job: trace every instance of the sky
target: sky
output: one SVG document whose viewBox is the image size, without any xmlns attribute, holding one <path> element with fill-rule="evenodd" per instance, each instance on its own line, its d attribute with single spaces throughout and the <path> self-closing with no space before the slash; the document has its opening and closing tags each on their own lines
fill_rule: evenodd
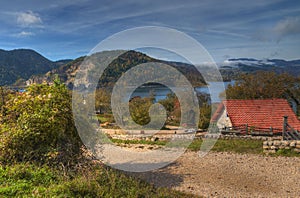
<svg viewBox="0 0 300 198">
<path fill-rule="evenodd" d="M 72 59 L 88 54 L 98 43 L 116 33 L 132 28 L 147 26 L 155 26 L 171 28 L 185 33 L 203 45 L 216 62 L 221 62 L 229 58 L 237 58 L 242 57 L 262 59 L 272 59 L 276 58 L 289 60 L 300 59 L 300 0 L 241 0 L 237 1 L 229 0 L 158 0 L 118 0 L 54 0 L 50 1 L 32 0 L 1 0 L 0 15 L 0 49 L 9 50 L 23 48 L 27 48 L 35 50 L 51 60 Z M 172 60 L 172 55 L 161 52 L 151 55 L 164 59 Z"/>
</svg>

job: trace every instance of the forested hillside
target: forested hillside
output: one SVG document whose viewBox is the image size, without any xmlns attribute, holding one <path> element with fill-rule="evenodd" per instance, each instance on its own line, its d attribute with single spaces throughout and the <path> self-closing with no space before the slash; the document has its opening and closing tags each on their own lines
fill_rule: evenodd
<svg viewBox="0 0 300 198">
<path fill-rule="evenodd" d="M 66 63 L 71 60 L 64 60 L 55 62 L 51 61 L 44 57 L 40 54 L 33 50 L 29 49 L 18 49 L 9 51 L 1 50 L 0 48 L 0 86 L 5 85 L 10 85 L 14 83 L 19 79 L 27 80 L 29 78 L 33 75 L 39 74 L 43 74 Z"/>
<path fill-rule="evenodd" d="M 133 51 L 127 51 L 116 59 L 112 61 L 109 65 L 105 70 L 99 81 L 98 87 L 105 87 L 110 88 L 114 85 L 124 72 L 128 71 L 131 68 L 140 64 L 149 62 L 153 62 L 164 63 L 169 65 L 175 68 L 186 76 L 193 86 L 199 86 L 206 85 L 201 75 L 195 67 L 191 65 L 183 63 L 172 62 L 168 62 L 160 60 L 155 59 L 144 54 L 139 52 Z M 54 69 L 44 75 L 37 76 L 33 76 L 30 80 L 31 82 L 40 83 L 44 81 L 49 82 L 53 81 L 53 80 L 57 74 L 61 81 L 65 83 L 69 88 L 73 88 L 73 83 L 77 72 L 80 65 L 84 60 L 85 57 L 80 57 L 71 62 L 56 69 Z M 88 73 L 90 79 L 98 79 L 99 78 L 94 71 L 92 67 Z M 92 55 L 97 57 L 97 54 Z"/>
</svg>

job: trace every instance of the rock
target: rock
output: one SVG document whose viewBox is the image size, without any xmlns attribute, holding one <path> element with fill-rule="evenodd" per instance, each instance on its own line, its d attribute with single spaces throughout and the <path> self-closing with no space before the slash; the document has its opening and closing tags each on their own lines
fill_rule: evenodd
<svg viewBox="0 0 300 198">
<path fill-rule="evenodd" d="M 294 151 L 298 153 L 300 153 L 300 149 L 299 148 L 295 148 Z"/>
<path fill-rule="evenodd" d="M 289 146 L 290 142 L 289 144 L 289 141 L 283 141 L 283 145 L 285 146 Z"/>
<path fill-rule="evenodd" d="M 268 153 L 271 154 L 275 154 L 276 152 L 275 148 L 274 150 L 269 150 Z"/>
<path fill-rule="evenodd" d="M 277 149 L 276 146 L 272 146 L 270 147 L 272 151 L 273 149 L 275 151 Z"/>
<path fill-rule="evenodd" d="M 273 146 L 280 146 L 281 142 L 277 140 L 276 141 L 275 140 L 273 144 L 275 145 Z"/>
<path fill-rule="evenodd" d="M 152 136 L 151 141 L 158 141 L 160 139 L 157 137 L 153 137 Z"/>
<path fill-rule="evenodd" d="M 269 148 L 269 146 L 267 145 L 263 145 L 263 149 L 266 150 L 270 149 Z"/>
<path fill-rule="evenodd" d="M 291 141 L 293 142 L 290 142 L 290 147 L 295 147 L 296 146 L 296 142 L 295 141 Z"/>
</svg>

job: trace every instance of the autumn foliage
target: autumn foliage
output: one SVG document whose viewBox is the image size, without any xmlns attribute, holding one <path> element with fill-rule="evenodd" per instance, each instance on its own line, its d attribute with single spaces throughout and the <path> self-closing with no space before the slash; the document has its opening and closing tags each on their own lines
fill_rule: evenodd
<svg viewBox="0 0 300 198">
<path fill-rule="evenodd" d="M 68 164 L 72 162 L 80 152 L 81 142 L 75 127 L 72 115 L 70 94 L 66 87 L 62 84 L 56 82 L 51 86 L 44 84 L 30 86 L 26 92 L 22 94 L 12 94 L 6 102 L 1 116 L 0 129 L 0 160 L 4 163 L 28 161 L 34 161 L 39 163 L 58 164 L 56 163 Z"/>
</svg>

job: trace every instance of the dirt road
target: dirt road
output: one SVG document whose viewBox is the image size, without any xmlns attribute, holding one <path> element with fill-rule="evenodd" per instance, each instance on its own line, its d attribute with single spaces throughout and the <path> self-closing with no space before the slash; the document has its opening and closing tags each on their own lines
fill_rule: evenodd
<svg viewBox="0 0 300 198">
<path fill-rule="evenodd" d="M 300 158 L 276 157 L 248 154 L 237 154 L 229 153 L 211 152 L 203 158 L 199 158 L 197 152 L 187 152 L 172 164 L 162 169 L 145 173 L 133 174 L 157 186 L 163 186 L 207 197 L 300 197 Z"/>
</svg>

